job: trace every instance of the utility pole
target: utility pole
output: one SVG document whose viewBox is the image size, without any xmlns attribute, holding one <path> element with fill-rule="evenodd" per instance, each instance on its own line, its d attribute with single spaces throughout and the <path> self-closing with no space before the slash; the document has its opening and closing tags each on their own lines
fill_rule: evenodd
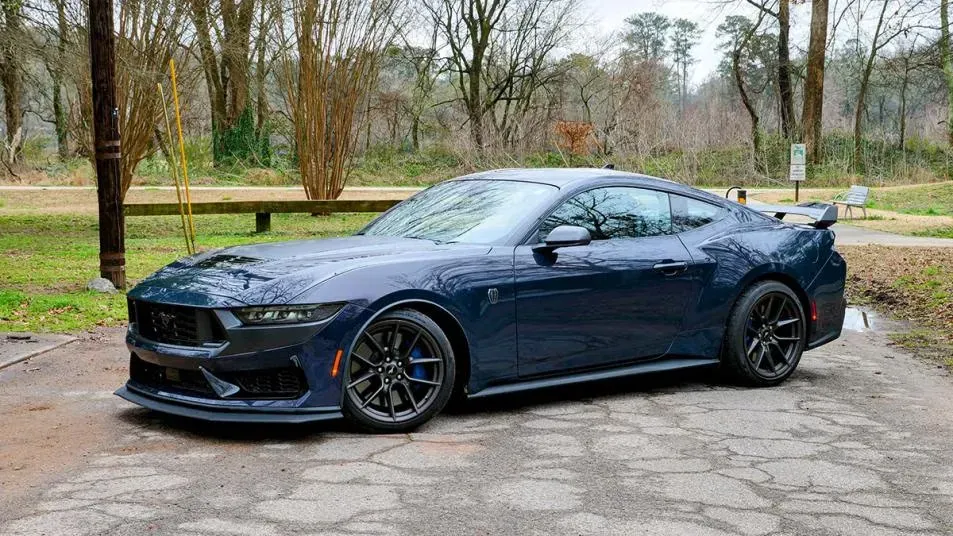
<svg viewBox="0 0 953 536">
<path fill-rule="evenodd" d="M 119 110 L 116 105 L 115 70 L 115 44 L 112 0 L 89 0 L 89 35 L 92 88 L 95 160 L 99 214 L 100 252 L 100 276 L 109 279 L 117 289 L 125 289 L 124 220 L 122 202 L 120 156 Z"/>
</svg>

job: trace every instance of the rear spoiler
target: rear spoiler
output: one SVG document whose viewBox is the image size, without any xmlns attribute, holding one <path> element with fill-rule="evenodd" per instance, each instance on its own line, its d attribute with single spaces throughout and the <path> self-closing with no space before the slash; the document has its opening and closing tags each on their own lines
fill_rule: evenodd
<svg viewBox="0 0 953 536">
<path fill-rule="evenodd" d="M 838 211 L 836 206 L 826 204 L 817 202 L 808 202 L 793 206 L 759 204 L 750 206 L 760 212 L 769 213 L 773 213 L 774 217 L 780 220 L 789 214 L 807 216 L 815 221 L 810 225 L 818 229 L 826 229 L 836 223 L 838 218 Z"/>
</svg>

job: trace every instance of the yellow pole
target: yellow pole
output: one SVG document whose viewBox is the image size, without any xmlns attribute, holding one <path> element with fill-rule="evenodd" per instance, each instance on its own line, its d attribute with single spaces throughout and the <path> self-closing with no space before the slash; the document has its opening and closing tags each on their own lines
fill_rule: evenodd
<svg viewBox="0 0 953 536">
<path fill-rule="evenodd" d="M 177 125 L 180 154 L 180 163 L 182 168 L 188 214 L 188 219 L 190 227 L 193 252 L 195 249 L 195 231 L 191 205 L 190 188 L 187 167 L 187 159 L 185 151 L 183 131 L 181 121 L 179 102 L 177 88 L 176 70 L 175 69 L 174 60 L 170 58 L 170 67 L 175 114 Z"/>
<path fill-rule="evenodd" d="M 177 163 L 174 157 L 174 152 L 169 153 L 170 167 L 175 186 L 180 214 L 187 252 L 190 255 L 194 253 L 190 241 L 190 237 L 189 228 L 186 222 L 185 209 L 182 198 L 182 194 L 178 178 Z M 163 105 L 163 110 L 170 150 L 174 144 L 168 112 L 164 95 L 164 91 L 161 83 L 157 85 Z"/>
</svg>

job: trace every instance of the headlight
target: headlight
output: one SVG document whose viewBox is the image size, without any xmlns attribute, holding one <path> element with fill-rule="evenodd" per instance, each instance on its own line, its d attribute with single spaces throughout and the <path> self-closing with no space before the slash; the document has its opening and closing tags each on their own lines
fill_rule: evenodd
<svg viewBox="0 0 953 536">
<path fill-rule="evenodd" d="M 234 310 L 234 314 L 246 325 L 260 325 L 316 322 L 328 319 L 341 309 L 344 304 L 336 303 L 335 304 L 301 305 L 251 307 Z"/>
</svg>

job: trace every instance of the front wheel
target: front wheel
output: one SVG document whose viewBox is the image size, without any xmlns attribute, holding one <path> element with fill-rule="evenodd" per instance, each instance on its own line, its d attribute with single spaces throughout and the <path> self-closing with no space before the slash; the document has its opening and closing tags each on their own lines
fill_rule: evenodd
<svg viewBox="0 0 953 536">
<path fill-rule="evenodd" d="M 722 360 L 725 368 L 734 379 L 742 383 L 757 386 L 770 386 L 779 384 L 789 377 L 797 367 L 806 343 L 807 327 L 803 308 L 798 298 L 788 286 L 776 281 L 763 281 L 752 286 L 740 297 L 733 310 L 728 323 Z"/>
<path fill-rule="evenodd" d="M 445 407 L 451 395 L 455 380 L 455 361 L 449 339 L 432 319 L 415 310 L 402 309 L 385 313 L 369 325 L 359 336 L 350 353 L 344 380 L 344 413 L 351 421 L 365 429 L 376 432 L 404 432 L 414 429 L 432 418 Z"/>
</svg>

